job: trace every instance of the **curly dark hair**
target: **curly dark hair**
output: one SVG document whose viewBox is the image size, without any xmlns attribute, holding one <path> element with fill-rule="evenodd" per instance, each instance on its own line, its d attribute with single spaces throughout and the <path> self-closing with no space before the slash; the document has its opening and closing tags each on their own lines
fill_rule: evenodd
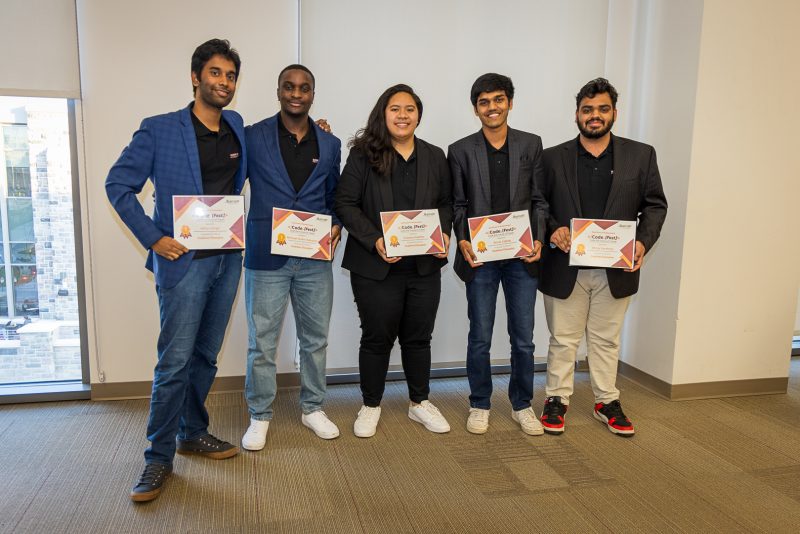
<svg viewBox="0 0 800 534">
<path fill-rule="evenodd" d="M 608 93 L 611 99 L 613 108 L 616 109 L 616 105 L 618 97 L 618 92 L 610 82 L 604 78 L 600 77 L 595 79 L 594 79 L 584 85 L 576 96 L 576 110 L 580 108 L 581 101 L 585 98 L 593 98 L 598 94 Z"/>
<path fill-rule="evenodd" d="M 388 176 L 393 168 L 395 157 L 395 150 L 391 142 L 391 138 L 386 123 L 385 112 L 391 98 L 398 93 L 407 93 L 412 97 L 417 107 L 420 121 L 423 113 L 423 106 L 421 100 L 411 87 L 405 84 L 397 84 L 387 89 L 379 98 L 369 116 L 366 126 L 358 130 L 349 143 L 349 148 L 361 150 L 366 156 L 369 163 L 374 170 L 381 175 Z"/>
</svg>

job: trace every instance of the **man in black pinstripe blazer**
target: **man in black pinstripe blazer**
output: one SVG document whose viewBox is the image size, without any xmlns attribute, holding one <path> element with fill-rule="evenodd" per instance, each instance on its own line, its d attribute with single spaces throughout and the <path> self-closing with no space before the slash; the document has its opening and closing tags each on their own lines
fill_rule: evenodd
<svg viewBox="0 0 800 534">
<path fill-rule="evenodd" d="M 666 216 L 667 205 L 653 147 L 635 141 L 612 135 L 611 130 L 617 115 L 617 92 L 605 78 L 598 78 L 587 83 L 576 96 L 576 123 L 580 132 L 578 137 L 544 151 L 545 180 L 541 188 L 551 210 L 547 226 L 550 246 L 542 259 L 539 288 L 544 295 L 545 312 L 551 335 L 548 354 L 547 397 L 541 419 L 545 432 L 558 435 L 564 431 L 564 418 L 573 388 L 575 358 L 579 344 L 585 331 L 592 388 L 595 396 L 594 416 L 619 436 L 633 436 L 635 427 L 622 411 L 616 381 L 621 328 L 631 295 L 637 292 L 643 258 L 657 241 Z M 630 270 L 569 267 L 570 234 L 569 225 L 572 218 L 627 220 L 637 221 L 634 264 Z"/>
</svg>

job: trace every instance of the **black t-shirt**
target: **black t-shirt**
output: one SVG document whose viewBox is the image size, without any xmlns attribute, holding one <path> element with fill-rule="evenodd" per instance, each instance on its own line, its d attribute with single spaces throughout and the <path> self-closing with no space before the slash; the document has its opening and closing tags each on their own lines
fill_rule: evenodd
<svg viewBox="0 0 800 534">
<path fill-rule="evenodd" d="M 415 200 L 417 181 L 417 160 L 416 151 L 415 149 L 406 161 L 398 152 L 395 152 L 395 160 L 391 176 L 391 180 L 393 199 L 393 211 L 407 211 L 415 209 Z M 409 256 L 396 263 L 391 265 L 392 272 L 410 271 L 416 271 L 416 257 Z M 390 246 L 388 243 L 384 246 Z"/>
<path fill-rule="evenodd" d="M 605 207 L 610 191 L 613 175 L 613 140 L 608 146 L 597 158 L 588 152 L 578 140 L 578 157 L 577 174 L 582 217 L 593 219 L 599 219 L 603 218 Z"/>
<path fill-rule="evenodd" d="M 279 142 L 281 154 L 285 167 L 296 191 L 299 192 L 318 163 L 319 151 L 314 125 L 309 118 L 309 129 L 303 139 L 298 141 L 296 136 L 285 127 L 281 118 L 279 117 L 278 126 L 279 132 Z"/>
<path fill-rule="evenodd" d="M 228 124 L 221 118 L 219 132 L 210 131 L 192 112 L 191 115 L 197 142 L 204 195 L 229 195 L 234 193 L 235 185 L 235 178 L 241 162 L 241 145 Z M 193 259 L 201 259 L 220 254 L 238 252 L 238 248 L 227 250 L 199 250 L 195 252 Z"/>
<path fill-rule="evenodd" d="M 508 138 L 505 142 L 498 150 L 494 148 L 484 135 L 486 145 L 490 178 L 491 186 L 491 209 L 493 214 L 502 213 L 510 212 L 510 176 L 509 159 Z"/>
</svg>

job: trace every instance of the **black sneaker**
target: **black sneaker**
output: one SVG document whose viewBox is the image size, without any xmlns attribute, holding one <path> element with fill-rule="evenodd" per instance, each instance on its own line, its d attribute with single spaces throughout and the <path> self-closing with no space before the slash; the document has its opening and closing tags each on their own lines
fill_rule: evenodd
<svg viewBox="0 0 800 534">
<path fill-rule="evenodd" d="M 147 463 L 138 481 L 132 489 L 130 495 L 131 500 L 137 502 L 144 502 L 153 500 L 159 496 L 163 484 L 172 471 L 172 466 L 163 464 L 151 463 Z"/>
<path fill-rule="evenodd" d="M 560 395 L 546 398 L 541 418 L 541 421 L 545 432 L 549 434 L 553 434 L 557 435 L 563 433 L 565 429 L 565 421 L 564 416 L 569 406 L 562 403 Z"/>
<path fill-rule="evenodd" d="M 634 427 L 631 421 L 624 414 L 619 400 L 615 400 L 607 404 L 601 403 L 595 403 L 594 413 L 594 417 L 600 421 L 605 423 L 611 432 L 624 437 L 629 437 L 634 435 Z"/>
<path fill-rule="evenodd" d="M 177 439 L 177 452 L 180 454 L 196 454 L 219 460 L 233 457 L 239 453 L 239 447 L 225 441 L 217 438 L 209 433 L 203 436 L 190 440 Z"/>
</svg>

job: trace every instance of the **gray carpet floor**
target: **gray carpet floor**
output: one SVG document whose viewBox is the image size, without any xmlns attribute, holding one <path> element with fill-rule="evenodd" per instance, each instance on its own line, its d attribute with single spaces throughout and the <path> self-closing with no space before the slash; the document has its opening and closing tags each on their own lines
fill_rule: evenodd
<svg viewBox="0 0 800 534">
<path fill-rule="evenodd" d="M 330 386 L 326 412 L 343 430 L 338 440 L 322 441 L 301 425 L 297 389 L 280 390 L 265 450 L 221 461 L 179 456 L 161 497 L 151 503 L 133 504 L 127 493 L 142 468 L 148 405 L 145 400 L 32 404 L 0 407 L 0 533 L 116 532 L 264 532 L 273 533 L 356 532 L 396 533 L 593 532 L 800 532 L 800 361 L 794 359 L 788 395 L 669 402 L 620 377 L 623 406 L 638 428 L 634 439 L 614 436 L 591 416 L 592 397 L 587 373 L 578 373 L 564 436 L 526 437 L 511 419 L 506 376 L 496 376 L 490 431 L 477 437 L 465 432 L 468 387 L 465 379 L 433 380 L 431 399 L 451 422 L 452 432 L 436 436 L 408 418 L 405 382 L 389 383 L 377 436 L 368 440 L 354 437 L 351 426 L 361 402 L 357 385 Z M 212 394 L 208 402 L 214 434 L 237 443 L 249 421 L 241 393 Z M 544 375 L 537 372 L 535 409 L 542 409 Z"/>
</svg>

